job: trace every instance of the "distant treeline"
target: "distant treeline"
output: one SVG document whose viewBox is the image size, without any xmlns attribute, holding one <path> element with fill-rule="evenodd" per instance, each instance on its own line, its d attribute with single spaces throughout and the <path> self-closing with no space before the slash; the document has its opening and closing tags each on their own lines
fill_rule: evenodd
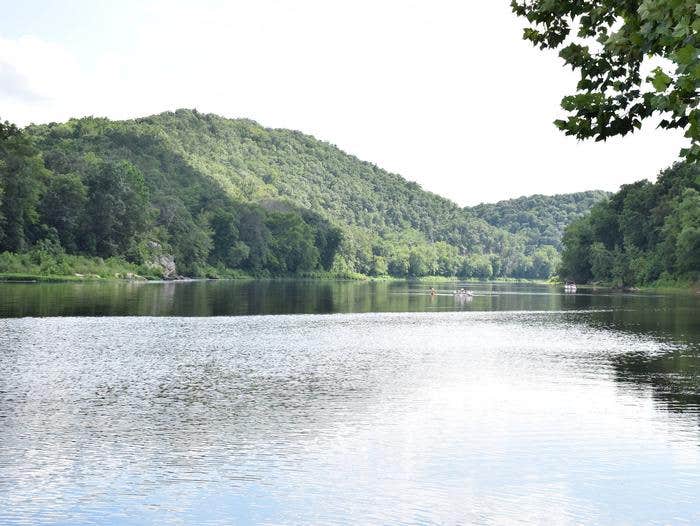
<svg viewBox="0 0 700 526">
<path fill-rule="evenodd" d="M 700 279 L 700 167 L 696 164 L 678 164 L 660 174 L 656 183 L 641 181 L 622 187 L 620 191 L 592 208 L 589 214 L 575 221 L 567 228 L 563 239 L 564 249 L 562 256 L 561 275 L 583 282 L 612 283 L 621 286 L 629 286 L 665 283 L 689 282 Z"/>
<path fill-rule="evenodd" d="M 475 206 L 468 210 L 492 225 L 506 230 L 511 233 L 525 236 L 527 245 L 533 247 L 551 245 L 560 250 L 562 237 L 565 229 L 572 221 L 588 213 L 593 206 L 610 195 L 610 193 L 598 190 L 550 196 L 540 195 L 525 196 L 495 203 L 486 203 Z"/>
<path fill-rule="evenodd" d="M 168 262 L 173 260 L 178 274 L 190 276 L 225 276 L 237 272 L 260 276 L 330 273 L 340 275 L 441 276 L 547 278 L 553 274 L 559 262 L 557 230 L 562 214 L 550 212 L 557 205 L 550 202 L 547 214 L 555 224 L 537 239 L 508 225 L 510 231 L 488 223 L 473 212 L 347 154 L 333 146 L 297 132 L 266 129 L 251 121 L 226 119 L 189 110 L 180 110 L 142 119 L 118 122 L 93 118 L 75 119 L 65 123 L 31 126 L 21 131 L 9 123 L 0 125 L 0 253 L 0 272 L 19 272 L 31 263 L 32 272 L 63 273 L 78 265 L 76 256 L 114 261 L 139 274 L 151 276 L 168 272 Z M 589 195 L 579 198 L 562 196 L 561 205 L 578 213 L 593 202 Z M 536 206 L 526 213 L 538 217 Z"/>
</svg>

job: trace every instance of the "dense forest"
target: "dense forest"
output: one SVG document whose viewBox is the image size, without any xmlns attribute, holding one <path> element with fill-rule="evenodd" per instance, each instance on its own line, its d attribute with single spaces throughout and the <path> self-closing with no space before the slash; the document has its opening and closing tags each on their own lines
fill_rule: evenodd
<svg viewBox="0 0 700 526">
<path fill-rule="evenodd" d="M 621 190 L 608 199 L 595 205 L 588 214 L 572 223 L 566 230 L 563 240 L 561 275 L 583 282 L 611 283 L 620 286 L 631 286 L 661 283 L 671 284 L 697 281 L 700 277 L 700 167 L 696 162 L 676 165 L 660 174 L 656 182 L 642 181 L 622 186 Z"/>
<path fill-rule="evenodd" d="M 571 222 L 587 213 L 595 204 L 609 196 L 607 192 L 598 190 L 550 196 L 540 195 L 526 196 L 494 203 L 484 203 L 468 209 L 475 215 L 483 219 L 492 225 L 506 230 L 514 234 L 521 234 L 525 236 L 528 246 L 536 247 L 544 245 L 551 245 L 560 250 L 562 237 L 565 229 Z"/>
<path fill-rule="evenodd" d="M 110 275 L 120 268 L 145 276 L 229 276 L 243 273 L 257 276 L 312 275 L 320 273 L 401 277 L 434 275 L 485 278 L 506 277 L 549 278 L 559 264 L 559 232 L 563 215 L 584 212 L 595 196 L 553 198 L 546 202 L 547 212 L 522 233 L 510 216 L 502 226 L 482 210 L 463 209 L 447 199 L 422 190 L 418 185 L 347 154 L 331 145 L 295 131 L 266 129 L 249 120 L 234 120 L 190 110 L 180 110 L 129 121 L 85 118 L 19 129 L 6 122 L 0 129 L 0 273 L 31 271 L 56 274 L 92 272 Z M 528 221 L 539 213 L 535 204 L 523 218 Z M 568 211 L 560 214 L 557 198 Z"/>
</svg>

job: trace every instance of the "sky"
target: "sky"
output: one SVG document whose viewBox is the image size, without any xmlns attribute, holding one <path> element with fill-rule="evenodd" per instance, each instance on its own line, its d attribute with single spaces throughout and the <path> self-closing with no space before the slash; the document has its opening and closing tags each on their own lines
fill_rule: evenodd
<svg viewBox="0 0 700 526">
<path fill-rule="evenodd" d="M 469 1 L 457 0 L 286 0 L 225 1 L 127 0 L 0 0 L 0 119 L 22 124 L 53 122 L 88 115 L 125 119 L 183 108 L 252 119 L 267 127 L 296 129 L 329 142 L 354 155 L 420 184 L 424 188 L 467 206 L 537 193 L 552 194 L 597 189 L 614 191 L 621 185 L 645 178 L 653 180 L 660 171 L 674 162 L 684 144 L 682 134 L 657 130 L 652 122 L 635 135 L 600 143 L 578 141 L 559 132 L 551 122 L 562 115 L 558 102 L 575 88 L 576 76 L 554 53 L 539 51 L 521 39 L 523 21 L 511 14 L 508 0 Z"/>
</svg>

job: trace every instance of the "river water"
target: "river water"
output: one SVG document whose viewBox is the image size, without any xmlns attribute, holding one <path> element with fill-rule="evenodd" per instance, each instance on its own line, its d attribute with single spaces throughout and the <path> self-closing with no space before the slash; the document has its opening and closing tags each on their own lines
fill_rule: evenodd
<svg viewBox="0 0 700 526">
<path fill-rule="evenodd" d="M 700 296 L 689 293 L 613 293 L 587 290 L 571 295 L 556 287 L 513 284 L 469 284 L 476 294 L 472 300 L 451 296 L 452 285 L 436 284 L 441 296 L 429 297 L 426 284 L 280 281 L 111 284 L 0 284 L 0 524 L 582 524 L 699 524 L 700 516 Z"/>
</svg>

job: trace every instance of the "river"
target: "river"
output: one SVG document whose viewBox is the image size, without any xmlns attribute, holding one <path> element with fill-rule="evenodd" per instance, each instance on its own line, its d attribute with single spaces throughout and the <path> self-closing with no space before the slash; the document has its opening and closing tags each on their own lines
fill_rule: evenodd
<svg viewBox="0 0 700 526">
<path fill-rule="evenodd" d="M 290 281 L 178 283 L 0 284 L 0 524 L 487 524 L 700 524 L 700 297 L 689 292 L 628 294 L 588 290 L 566 295 L 561 287 L 519 284 L 469 284 L 475 298 L 454 298 L 451 284 L 434 284 L 440 295 L 428 296 L 428 284 Z"/>
</svg>

